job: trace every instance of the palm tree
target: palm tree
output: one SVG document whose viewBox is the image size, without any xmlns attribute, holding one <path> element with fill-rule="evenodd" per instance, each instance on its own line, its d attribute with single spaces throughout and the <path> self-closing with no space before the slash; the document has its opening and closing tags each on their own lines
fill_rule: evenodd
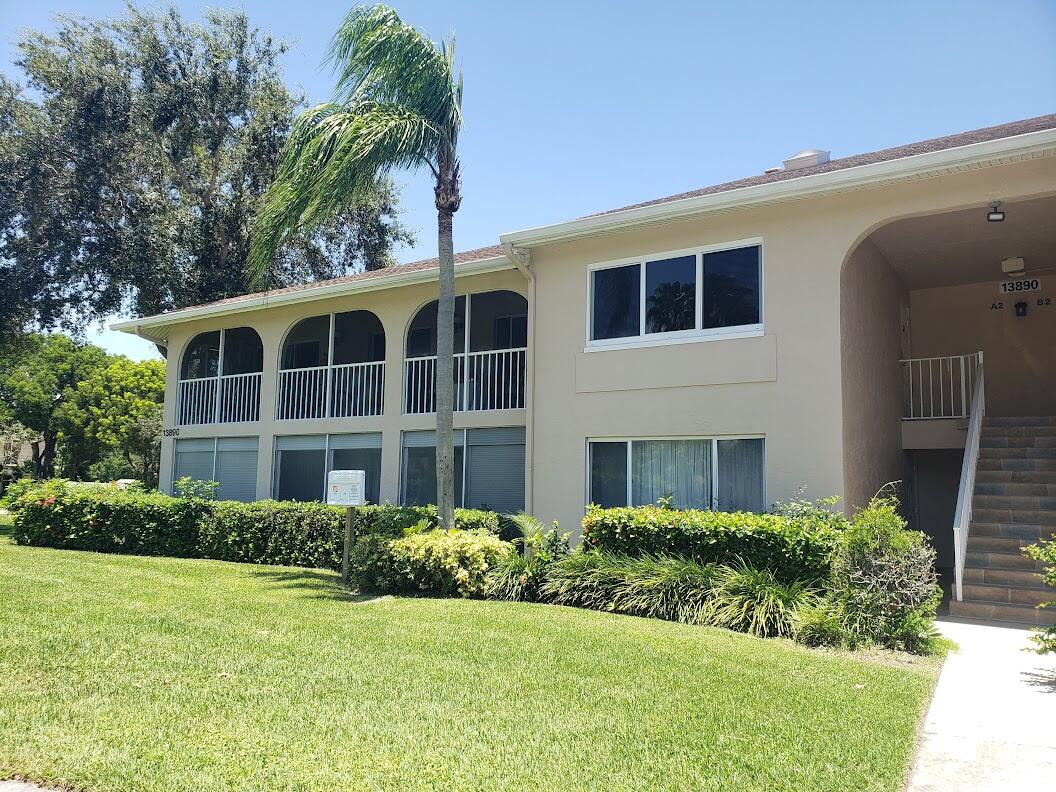
<svg viewBox="0 0 1056 792">
<path fill-rule="evenodd" d="M 441 526 L 449 528 L 454 526 L 453 371 L 454 287 L 453 217 L 461 202 L 457 141 L 461 125 L 462 73 L 455 65 L 453 36 L 437 45 L 422 32 L 403 22 L 392 9 L 379 5 L 353 8 L 333 38 L 327 59 L 338 79 L 331 100 L 304 113 L 294 124 L 276 180 L 268 192 L 255 225 L 249 261 L 251 282 L 258 283 L 285 238 L 295 231 L 311 231 L 337 215 L 352 208 L 363 195 L 371 195 L 376 181 L 392 170 L 428 168 L 435 178 L 435 204 L 438 214 L 439 297 L 437 333 L 436 442 L 437 501 Z"/>
</svg>

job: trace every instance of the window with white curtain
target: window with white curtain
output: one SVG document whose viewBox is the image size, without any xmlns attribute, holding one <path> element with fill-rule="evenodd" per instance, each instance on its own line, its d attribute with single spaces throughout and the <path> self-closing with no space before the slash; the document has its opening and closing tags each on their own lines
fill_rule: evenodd
<svg viewBox="0 0 1056 792">
<path fill-rule="evenodd" d="M 649 438 L 592 440 L 588 442 L 588 501 L 604 507 L 650 504 L 669 497 L 676 508 L 684 508 L 762 512 L 765 508 L 765 484 L 764 439 L 757 437 L 740 438 Z"/>
</svg>

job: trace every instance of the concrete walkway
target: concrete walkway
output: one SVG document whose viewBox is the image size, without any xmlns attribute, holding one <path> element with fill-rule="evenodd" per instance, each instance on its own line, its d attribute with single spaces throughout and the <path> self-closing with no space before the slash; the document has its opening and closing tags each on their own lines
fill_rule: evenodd
<svg viewBox="0 0 1056 792">
<path fill-rule="evenodd" d="M 943 634 L 958 643 L 961 649 L 946 660 L 925 724 L 922 743 L 911 774 L 908 792 L 1027 792 L 1056 790 L 1056 656 L 1022 651 L 1030 645 L 1028 630 L 995 624 L 970 623 L 947 618 L 938 624 Z"/>
</svg>

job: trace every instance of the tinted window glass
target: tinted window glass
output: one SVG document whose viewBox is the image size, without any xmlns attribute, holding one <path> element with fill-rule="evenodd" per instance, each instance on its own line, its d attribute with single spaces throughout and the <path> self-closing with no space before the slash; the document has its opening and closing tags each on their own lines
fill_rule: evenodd
<svg viewBox="0 0 1056 792">
<path fill-rule="evenodd" d="M 409 326 L 407 336 L 406 357 L 410 358 L 431 356 L 436 355 L 437 341 L 436 335 L 438 314 L 438 301 L 433 301 L 419 310 Z M 455 302 L 454 325 L 454 352 L 458 354 L 464 351 L 465 339 L 465 296 L 457 296 Z"/>
<path fill-rule="evenodd" d="M 276 494 L 277 500 L 312 501 L 319 501 L 323 499 L 325 483 L 325 452 L 322 448 L 311 450 L 279 450 L 278 455 L 278 485 Z"/>
<path fill-rule="evenodd" d="M 627 505 L 627 444 L 623 442 L 595 442 L 590 444 L 590 502 L 606 508 Z"/>
<path fill-rule="evenodd" d="M 403 491 L 402 505 L 427 505 L 436 503 L 436 449 L 432 446 L 404 448 L 402 479 Z M 454 452 L 455 503 L 459 507 L 462 502 L 463 447 L 455 445 Z"/>
<path fill-rule="evenodd" d="M 261 339 L 254 329 L 246 327 L 227 329 L 224 334 L 224 374 L 229 375 L 258 372 L 262 371 L 263 351 Z"/>
<path fill-rule="evenodd" d="M 756 246 L 705 254 L 703 259 L 704 281 L 703 328 L 728 327 L 758 323 L 760 319 L 759 296 L 759 248 Z"/>
<path fill-rule="evenodd" d="M 635 265 L 598 270 L 593 273 L 593 300 L 592 339 L 606 339 L 640 335 L 640 311 L 641 301 L 640 265 Z"/>
<path fill-rule="evenodd" d="M 696 256 L 692 255 L 663 260 L 646 262 L 646 333 L 660 333 L 694 329 L 696 317 Z"/>
<path fill-rule="evenodd" d="M 284 344 L 281 368 L 286 369 L 294 369 L 324 366 L 328 363 L 329 349 L 330 317 L 326 315 L 301 320 L 291 331 Z"/>
<path fill-rule="evenodd" d="M 365 470 L 365 497 L 369 504 L 378 504 L 380 495 L 381 459 L 381 448 L 350 448 L 348 449 L 333 449 L 332 454 L 332 461 L 331 470 Z"/>
<path fill-rule="evenodd" d="M 219 330 L 200 334 L 194 338 L 184 354 L 181 370 L 181 379 L 194 379 L 218 376 L 220 336 Z"/>
<path fill-rule="evenodd" d="M 763 512 L 765 508 L 764 495 L 765 476 L 764 461 L 764 441 L 760 439 L 718 440 L 718 509 L 725 511 L 740 511 Z"/>
</svg>

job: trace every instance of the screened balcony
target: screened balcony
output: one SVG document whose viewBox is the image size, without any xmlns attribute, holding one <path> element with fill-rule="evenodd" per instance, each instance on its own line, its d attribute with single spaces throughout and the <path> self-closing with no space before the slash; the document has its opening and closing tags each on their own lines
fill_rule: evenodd
<svg viewBox="0 0 1056 792">
<path fill-rule="evenodd" d="M 454 409 L 461 411 L 480 411 L 524 408 L 527 340 L 527 300 L 522 296 L 512 291 L 493 291 L 456 298 L 454 350 Z M 438 303 L 434 301 L 421 308 L 408 327 L 404 368 L 404 413 L 409 414 L 433 413 L 436 408 L 436 338 Z"/>
<path fill-rule="evenodd" d="M 188 425 L 259 421 L 260 395 L 263 349 L 260 337 L 252 328 L 240 327 L 203 333 L 194 337 L 183 354 L 177 392 L 177 425 Z"/>
<path fill-rule="evenodd" d="M 385 337 L 381 321 L 371 311 L 354 311 L 306 318 L 298 322 L 288 334 L 282 348 L 277 397 L 277 418 L 287 420 L 375 416 L 383 413 Z"/>
</svg>

